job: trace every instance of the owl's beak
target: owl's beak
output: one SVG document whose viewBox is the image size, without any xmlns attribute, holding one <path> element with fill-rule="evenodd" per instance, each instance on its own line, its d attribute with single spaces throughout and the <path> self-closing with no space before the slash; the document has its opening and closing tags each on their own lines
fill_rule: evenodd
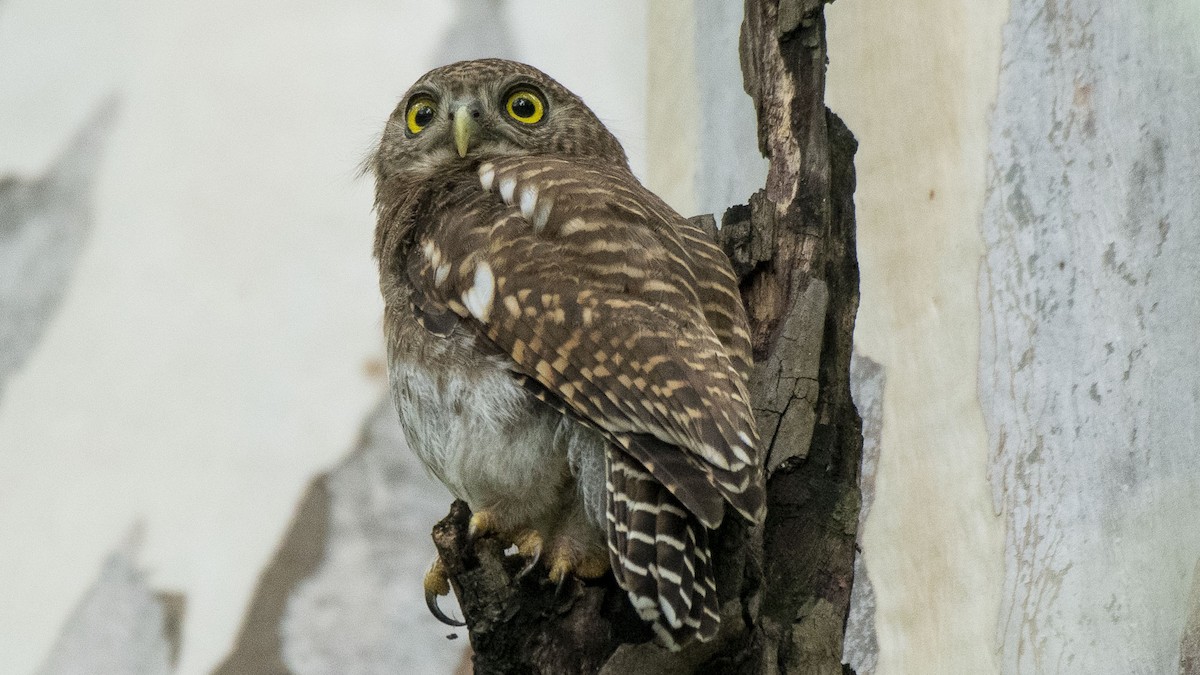
<svg viewBox="0 0 1200 675">
<path fill-rule="evenodd" d="M 465 157 L 469 149 L 471 140 L 479 130 L 479 124 L 475 119 L 469 106 L 461 105 L 454 111 L 454 140 L 457 151 L 460 157 Z"/>
</svg>

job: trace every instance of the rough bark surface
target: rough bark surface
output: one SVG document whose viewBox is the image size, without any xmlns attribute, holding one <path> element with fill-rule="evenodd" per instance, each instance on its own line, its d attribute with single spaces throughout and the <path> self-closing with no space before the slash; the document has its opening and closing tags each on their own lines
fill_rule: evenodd
<svg viewBox="0 0 1200 675">
<path fill-rule="evenodd" d="M 522 561 L 505 557 L 500 543 L 485 538 L 472 544 L 466 539 L 467 507 L 459 501 L 432 532 L 470 630 L 476 673 L 783 673 L 842 674 L 843 635 L 850 601 L 860 500 L 858 484 L 862 445 L 861 424 L 851 398 L 849 383 L 852 329 L 859 300 L 853 210 L 855 140 L 848 129 L 824 107 L 825 31 L 822 0 L 746 0 L 740 52 L 746 89 L 757 107 L 760 149 L 771 163 L 766 186 L 745 204 L 728 209 L 718 232 L 710 215 L 698 219 L 716 235 L 733 262 L 749 312 L 757 363 L 751 385 L 759 427 L 767 452 L 769 513 L 763 527 L 750 529 L 736 518 L 728 518 L 715 539 L 718 585 L 722 592 L 722 631 L 715 640 L 672 654 L 646 642 L 650 635 L 613 582 L 557 588 L 536 574 L 516 579 Z"/>
</svg>

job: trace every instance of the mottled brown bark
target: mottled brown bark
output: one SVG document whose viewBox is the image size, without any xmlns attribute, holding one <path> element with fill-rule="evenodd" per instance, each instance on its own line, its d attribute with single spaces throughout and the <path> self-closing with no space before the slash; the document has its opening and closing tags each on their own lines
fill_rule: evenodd
<svg viewBox="0 0 1200 675">
<path fill-rule="evenodd" d="M 730 517 L 717 535 L 718 584 L 722 592 L 722 631 L 716 640 L 671 654 L 645 642 L 650 636 L 612 581 L 557 589 L 537 574 L 516 580 L 521 561 L 503 556 L 500 543 L 485 539 L 470 545 L 465 536 L 467 508 L 459 502 L 434 531 L 434 541 L 447 567 L 471 634 L 476 673 L 783 673 L 842 674 L 842 643 L 852 584 L 859 495 L 857 482 L 861 456 L 861 425 L 848 389 L 851 339 L 858 298 L 853 209 L 855 139 L 842 123 L 824 107 L 825 37 L 822 0 L 747 0 L 740 48 L 745 84 L 758 112 L 760 149 L 770 161 L 767 185 L 745 205 L 727 210 L 718 234 L 712 217 L 700 217 L 714 231 L 734 263 L 749 312 L 757 361 L 752 386 L 760 432 L 767 450 L 769 512 L 764 526 L 752 529 Z"/>
</svg>

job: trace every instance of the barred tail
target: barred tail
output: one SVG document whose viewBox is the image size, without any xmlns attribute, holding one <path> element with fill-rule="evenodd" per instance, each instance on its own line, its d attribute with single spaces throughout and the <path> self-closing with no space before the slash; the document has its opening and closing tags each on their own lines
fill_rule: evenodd
<svg viewBox="0 0 1200 675">
<path fill-rule="evenodd" d="M 619 584 L 629 594 L 632 604 L 642 619 L 648 622 L 661 643 L 676 651 L 693 639 L 706 641 L 715 636 L 719 627 L 719 607 L 708 540 L 708 531 L 696 516 L 689 511 L 637 461 L 611 445 L 606 452 L 608 484 L 607 489 L 608 542 L 613 571 Z"/>
</svg>

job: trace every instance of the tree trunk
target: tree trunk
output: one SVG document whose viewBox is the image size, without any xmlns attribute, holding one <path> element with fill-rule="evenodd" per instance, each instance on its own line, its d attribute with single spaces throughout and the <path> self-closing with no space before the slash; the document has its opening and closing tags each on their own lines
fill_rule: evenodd
<svg viewBox="0 0 1200 675">
<path fill-rule="evenodd" d="M 699 217 L 731 256 L 748 309 L 757 362 L 750 386 L 768 464 L 768 516 L 763 527 L 749 529 L 736 517 L 728 518 L 714 540 L 722 605 L 722 630 L 715 640 L 673 654 L 647 643 L 649 632 L 610 577 L 600 583 L 557 589 L 545 578 L 515 578 L 523 561 L 505 557 L 500 543 L 486 538 L 469 547 L 466 535 L 467 507 L 459 501 L 432 532 L 470 630 L 476 673 L 787 673 L 840 674 L 843 634 L 850 601 L 860 494 L 861 426 L 848 388 L 851 340 L 858 299 L 853 207 L 853 135 L 823 104 L 826 56 L 823 0 L 746 0 L 740 52 L 745 85 L 757 108 L 760 151 L 771 161 L 766 186 L 743 205 L 726 210 L 719 233 L 711 216 Z"/>
</svg>

